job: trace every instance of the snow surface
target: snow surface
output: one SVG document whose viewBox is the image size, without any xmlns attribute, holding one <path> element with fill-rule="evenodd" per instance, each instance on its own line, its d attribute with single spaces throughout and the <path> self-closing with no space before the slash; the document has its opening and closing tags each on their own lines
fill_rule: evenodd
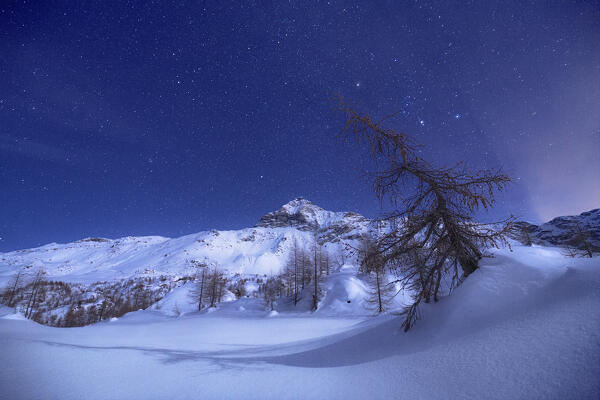
<svg viewBox="0 0 600 400">
<path fill-rule="evenodd" d="M 0 309 L 0 348 L 3 364 L 0 374 L 0 397 L 10 399 L 242 399 L 483 399 L 600 399 L 600 260 L 563 258 L 559 249 L 515 246 L 513 252 L 498 250 L 450 296 L 423 307 L 421 319 L 410 333 L 402 333 L 399 318 L 392 315 L 369 317 L 362 306 L 365 290 L 352 265 L 345 266 L 327 280 L 328 291 L 317 313 L 293 312 L 281 305 L 273 315 L 256 299 L 242 299 L 224 304 L 209 314 L 184 310 L 176 316 L 167 310 L 184 298 L 185 284 L 165 298 L 157 309 L 130 313 L 119 319 L 80 328 L 51 328 L 23 319 L 6 307 Z M 160 245 L 165 240 L 152 238 L 152 246 Z"/>
<path fill-rule="evenodd" d="M 0 269 L 0 285 L 4 285 L 19 269 L 31 269 L 42 268 L 46 271 L 48 279 L 82 283 L 90 283 L 128 278 L 133 276 L 186 275 L 193 275 L 195 269 L 188 261 L 195 260 L 219 267 L 230 274 L 240 273 L 249 275 L 256 274 L 264 275 L 279 274 L 284 266 L 294 239 L 306 247 L 313 243 L 312 233 L 300 231 L 292 227 L 276 228 L 264 228 L 259 227 L 232 231 L 208 231 L 172 239 L 161 237 L 129 237 L 118 239 L 103 239 L 99 241 L 82 240 L 74 243 L 62 244 L 53 243 L 37 248 L 4 253 L 0 253 L 0 260 L 5 268 Z M 324 246 L 333 254 L 339 252 L 343 245 L 339 243 L 328 243 Z"/>
</svg>

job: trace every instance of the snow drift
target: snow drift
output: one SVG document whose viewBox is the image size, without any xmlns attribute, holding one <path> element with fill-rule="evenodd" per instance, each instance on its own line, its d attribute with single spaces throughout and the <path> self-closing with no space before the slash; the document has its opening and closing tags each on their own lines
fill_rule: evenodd
<svg viewBox="0 0 600 400">
<path fill-rule="evenodd" d="M 361 286 L 350 266 L 334 274 L 329 282 L 331 296 L 323 299 L 323 309 L 329 308 L 332 313 L 280 313 L 274 316 L 259 306 L 259 299 L 241 299 L 209 314 L 189 313 L 176 317 L 152 310 L 131 313 L 115 321 L 107 321 L 83 328 L 51 328 L 18 318 L 4 307 L 0 313 L 0 345 L 6 367 L 0 370 L 0 387 L 3 398 L 118 399 L 180 399 L 198 397 L 209 399 L 257 398 L 298 399 L 424 398 L 507 399 L 553 398 L 597 399 L 600 395 L 600 267 L 598 259 L 565 258 L 559 249 L 516 246 L 513 251 L 499 250 L 451 296 L 422 308 L 422 320 L 408 333 L 402 333 L 399 319 L 391 315 L 373 317 L 352 315 L 342 318 L 333 314 L 360 301 Z M 351 303 L 337 301 L 345 298 L 352 299 Z"/>
</svg>

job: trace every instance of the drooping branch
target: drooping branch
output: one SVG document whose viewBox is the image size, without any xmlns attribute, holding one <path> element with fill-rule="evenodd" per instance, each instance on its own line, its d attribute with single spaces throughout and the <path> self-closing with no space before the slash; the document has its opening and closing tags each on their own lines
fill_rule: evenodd
<svg viewBox="0 0 600 400">
<path fill-rule="evenodd" d="M 359 143 L 368 142 L 371 157 L 382 163 L 385 167 L 375 173 L 373 179 L 373 189 L 378 199 L 382 201 L 387 199 L 396 209 L 383 219 L 394 222 L 393 228 L 379 239 L 377 255 L 385 264 L 402 272 L 401 282 L 415 293 L 413 305 L 406 310 L 409 321 L 405 325 L 406 330 L 411 327 L 418 314 L 415 307 L 422 301 L 437 300 L 443 276 L 451 276 L 450 290 L 478 268 L 483 249 L 508 244 L 505 236 L 509 233 L 513 217 L 494 224 L 481 224 L 473 221 L 473 214 L 481 209 L 489 209 L 495 203 L 495 193 L 504 189 L 512 179 L 498 170 L 467 171 L 463 163 L 450 167 L 436 167 L 420 157 L 418 151 L 421 146 L 404 133 L 399 133 L 383 126 L 383 121 L 376 121 L 368 115 L 361 115 L 341 97 L 335 97 L 337 108 L 345 114 L 345 124 L 339 134 L 354 137 Z"/>
</svg>

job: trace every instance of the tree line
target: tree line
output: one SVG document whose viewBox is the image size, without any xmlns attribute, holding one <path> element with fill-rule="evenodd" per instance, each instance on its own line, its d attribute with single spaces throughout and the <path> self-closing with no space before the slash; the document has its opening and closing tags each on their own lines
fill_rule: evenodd
<svg viewBox="0 0 600 400">
<path fill-rule="evenodd" d="M 296 238 L 292 239 L 290 254 L 281 273 L 270 276 L 258 280 L 258 290 L 257 295 L 262 297 L 266 307 L 274 311 L 277 300 L 286 298 L 296 306 L 305 296 L 310 296 L 310 304 L 313 311 L 317 309 L 323 292 L 321 286 L 325 277 L 332 273 L 333 263 L 329 253 L 318 239 L 318 235 L 315 230 L 311 243 L 307 246 Z M 191 260 L 187 263 L 196 269 L 194 276 L 194 286 L 190 293 L 192 303 L 197 305 L 197 311 L 216 306 L 222 299 L 226 289 L 238 298 L 244 297 L 246 293 L 245 285 L 247 280 L 242 278 L 232 283 L 216 264 L 211 265 L 195 260 Z"/>
<path fill-rule="evenodd" d="M 13 307 L 22 312 L 25 317 L 46 325 L 61 327 L 83 326 L 115 317 L 120 317 L 129 312 L 147 308 L 161 299 L 173 288 L 191 279 L 191 277 L 180 278 L 176 283 L 165 276 L 132 278 L 113 282 L 97 282 L 90 285 L 52 280 L 47 280 L 45 271 L 41 268 L 31 271 L 32 267 L 25 267 L 14 274 L 0 294 L 0 301 L 9 307 Z"/>
</svg>

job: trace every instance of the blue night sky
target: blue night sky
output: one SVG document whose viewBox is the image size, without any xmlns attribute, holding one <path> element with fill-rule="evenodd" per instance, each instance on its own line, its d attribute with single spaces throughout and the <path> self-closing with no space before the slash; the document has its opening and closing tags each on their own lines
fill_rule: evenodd
<svg viewBox="0 0 600 400">
<path fill-rule="evenodd" d="M 344 117 L 333 110 L 329 97 L 336 92 L 355 101 L 359 109 L 378 117 L 399 111 L 389 126 L 408 133 L 425 146 L 424 154 L 436 164 L 449 165 L 465 159 L 471 168 L 502 168 L 516 180 L 500 198 L 495 211 L 481 218 L 495 219 L 513 213 L 535 222 L 563 214 L 574 214 L 600 206 L 600 11 L 599 2 L 430 2 L 426 1 L 336 2 L 203 2 L 101 1 L 95 2 L 11 1 L 0 4 L 0 252 L 93 236 L 159 235 L 176 236 L 208 229 L 236 229 L 253 225 L 261 216 L 300 195 L 329 210 L 352 210 L 374 218 L 381 210 L 363 173 L 372 168 L 367 149 L 337 136 Z"/>
</svg>

